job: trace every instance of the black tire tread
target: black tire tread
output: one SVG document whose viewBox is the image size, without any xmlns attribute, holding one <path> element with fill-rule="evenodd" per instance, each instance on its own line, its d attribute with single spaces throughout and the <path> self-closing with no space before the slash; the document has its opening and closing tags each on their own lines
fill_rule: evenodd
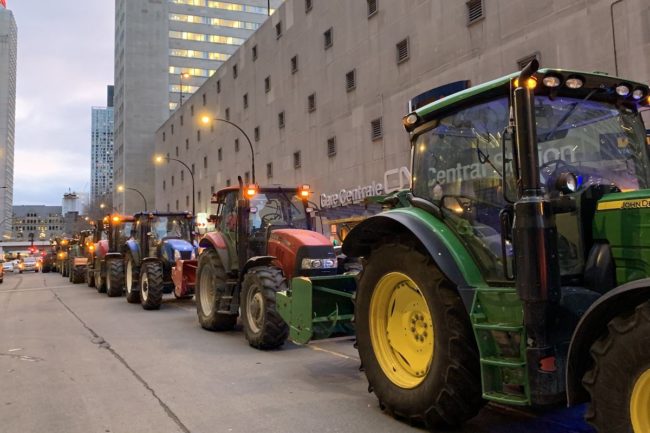
<svg viewBox="0 0 650 433">
<path fill-rule="evenodd" d="M 120 259 L 114 258 L 109 260 L 108 259 L 106 264 L 107 272 L 106 279 L 109 283 L 110 289 L 107 288 L 107 296 L 112 297 L 118 297 L 122 296 L 124 289 L 124 262 Z"/>
<path fill-rule="evenodd" d="M 221 314 L 217 312 L 219 304 L 219 300 L 216 301 L 211 315 L 207 315 L 203 313 L 200 300 L 201 280 L 201 275 L 206 266 L 212 266 L 216 274 L 216 279 L 221 281 L 225 284 L 227 278 L 226 273 L 216 251 L 212 250 L 205 250 L 200 256 L 196 275 L 195 298 L 198 319 L 202 328 L 212 331 L 226 331 L 231 330 L 235 327 L 237 320 L 237 316 L 230 314 Z"/>
<path fill-rule="evenodd" d="M 145 262 L 141 268 L 141 275 L 147 272 L 148 288 L 148 295 L 146 301 L 142 295 L 140 296 L 143 309 L 148 310 L 159 310 L 162 303 L 163 295 L 163 265 L 157 261 Z M 142 294 L 142 285 L 140 288 Z"/>
<path fill-rule="evenodd" d="M 271 266 L 262 266 L 249 269 L 243 279 L 241 297 L 242 321 L 244 325 L 244 331 L 246 338 L 251 346 L 263 350 L 268 350 L 277 348 L 284 344 L 289 335 L 289 327 L 276 310 L 276 292 L 279 291 L 287 290 L 287 283 L 285 278 L 281 269 Z M 262 294 L 264 302 L 264 323 L 260 332 L 256 334 L 251 330 L 247 320 L 247 316 L 246 311 L 248 307 L 245 302 L 247 298 L 247 292 L 254 283 L 258 283 L 262 288 Z"/>
<path fill-rule="evenodd" d="M 583 385 L 592 398 L 585 415 L 586 421 L 594 427 L 598 433 L 630 433 L 632 429 L 629 413 L 629 403 L 633 385 L 637 375 L 650 368 L 650 347 L 647 343 L 647 335 L 650 335 L 650 300 L 638 306 L 630 316 L 618 316 L 608 323 L 608 332 L 596 341 L 589 350 L 593 361 L 593 367 L 584 376 L 582 381 Z"/>
<path fill-rule="evenodd" d="M 356 306 L 357 343 L 359 347 L 359 354 L 369 382 L 369 390 L 373 391 L 379 400 L 380 407 L 397 419 L 405 420 L 414 425 L 423 425 L 430 429 L 456 427 L 476 415 L 485 403 L 482 396 L 479 355 L 468 314 L 458 293 L 451 283 L 446 280 L 431 257 L 412 246 L 400 243 L 383 243 L 374 248 L 359 275 L 359 285 L 356 296 Z M 417 265 L 420 269 L 425 270 L 441 309 L 437 314 L 434 310 L 431 315 L 442 314 L 442 319 L 437 321 L 436 340 L 436 358 L 443 362 L 442 367 L 437 370 L 441 375 L 434 393 L 413 392 L 425 387 L 428 381 L 436 381 L 431 371 L 423 383 L 409 392 L 409 402 L 397 395 L 396 388 L 384 374 L 376 361 L 365 322 L 371 294 L 375 287 L 363 288 L 364 276 L 372 272 L 375 266 L 390 267 L 390 271 L 408 272 L 401 269 L 395 269 L 396 263 Z M 443 345 L 439 339 L 444 335 L 448 335 Z"/>
<path fill-rule="evenodd" d="M 126 289 L 126 274 L 125 277 L 125 285 L 126 299 L 128 303 L 136 304 L 140 302 L 140 296 L 138 284 L 139 284 L 139 276 L 140 270 L 132 256 L 130 252 L 128 252 L 124 263 L 125 274 L 127 268 L 126 264 L 130 259 L 133 263 L 132 270 L 133 275 L 132 276 L 133 286 L 138 290 L 133 290 L 129 293 Z"/>
</svg>

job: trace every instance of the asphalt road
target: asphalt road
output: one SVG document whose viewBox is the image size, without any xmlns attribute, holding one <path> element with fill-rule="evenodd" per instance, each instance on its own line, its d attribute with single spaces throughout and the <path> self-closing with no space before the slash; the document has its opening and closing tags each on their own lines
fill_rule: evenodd
<svg viewBox="0 0 650 433">
<path fill-rule="evenodd" d="M 381 412 L 374 395 L 368 393 L 366 380 L 359 368 L 358 357 L 350 339 L 329 340 L 302 346 L 287 344 L 280 350 L 262 353 L 249 347 L 240 329 L 220 334 L 203 331 L 198 324 L 193 301 L 168 298 L 160 311 L 149 312 L 120 298 L 109 298 L 84 285 L 73 285 L 56 273 L 7 274 L 0 288 L 0 433 L 46 432 L 50 433 L 169 432 L 213 433 L 218 432 L 278 432 L 286 433 L 325 432 L 422 432 Z M 592 432 L 581 420 L 581 410 L 555 410 L 541 416 L 488 405 L 480 414 L 463 428 L 461 432 L 484 433 L 552 432 L 583 433 Z"/>
</svg>

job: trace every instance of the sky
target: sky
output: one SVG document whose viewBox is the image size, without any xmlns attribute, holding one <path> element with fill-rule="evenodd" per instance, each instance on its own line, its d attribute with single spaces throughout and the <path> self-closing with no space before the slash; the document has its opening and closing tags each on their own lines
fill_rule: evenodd
<svg viewBox="0 0 650 433">
<path fill-rule="evenodd" d="M 14 205 L 38 204 L 61 205 L 63 193 L 70 191 L 90 193 L 91 106 L 106 106 L 106 86 L 113 82 L 114 0 L 7 0 L 7 8 L 13 12 L 18 28 L 18 46 L 14 194 Z"/>
</svg>

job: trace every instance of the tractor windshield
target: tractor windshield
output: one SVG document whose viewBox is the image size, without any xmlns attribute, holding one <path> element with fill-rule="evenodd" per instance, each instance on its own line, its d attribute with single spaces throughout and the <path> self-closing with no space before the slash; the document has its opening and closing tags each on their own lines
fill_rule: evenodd
<svg viewBox="0 0 650 433">
<path fill-rule="evenodd" d="M 304 203 L 295 195 L 295 191 L 289 192 L 279 190 L 277 191 L 268 191 L 260 192 L 250 200 L 251 210 L 250 217 L 250 226 L 252 230 L 264 228 L 270 225 L 278 225 L 304 229 L 308 229 Z"/>
<path fill-rule="evenodd" d="M 488 276 L 502 277 L 499 213 L 506 203 L 503 197 L 501 176 L 504 172 L 510 185 L 509 196 L 515 191 L 511 164 L 504 165 L 502 159 L 503 134 L 509 119 L 509 100 L 505 97 L 465 108 L 431 122 L 430 129 L 416 137 L 413 152 L 413 194 L 439 204 L 465 239 Z M 540 178 L 547 192 L 554 192 L 555 182 L 560 173 L 569 171 L 576 175 L 581 189 L 593 183 L 614 185 L 623 190 L 649 188 L 650 168 L 646 146 L 645 130 L 640 116 L 636 111 L 609 103 L 560 97 L 553 98 L 537 97 L 535 108 L 540 165 Z M 508 151 L 513 147 L 509 142 Z"/>
<path fill-rule="evenodd" d="M 191 232 L 190 221 L 182 215 L 177 216 L 155 216 L 151 222 L 151 232 L 153 237 L 158 241 L 167 238 L 176 238 L 190 240 L 191 238 Z"/>
</svg>

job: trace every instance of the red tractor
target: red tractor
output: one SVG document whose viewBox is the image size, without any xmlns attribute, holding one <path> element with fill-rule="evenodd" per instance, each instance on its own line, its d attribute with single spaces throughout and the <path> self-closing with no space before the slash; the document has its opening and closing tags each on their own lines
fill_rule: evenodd
<svg viewBox="0 0 650 433">
<path fill-rule="evenodd" d="M 240 181 L 240 186 L 222 189 L 213 195 L 212 202 L 217 205 L 217 214 L 211 216 L 217 230 L 208 233 L 201 239 L 196 282 L 196 303 L 199 322 L 204 329 L 221 331 L 232 329 L 241 313 L 245 335 L 250 345 L 260 349 L 271 349 L 282 345 L 289 335 L 289 327 L 276 311 L 276 292 L 288 290 L 288 281 L 294 277 L 304 277 L 334 275 L 338 274 L 338 262 L 332 245 L 328 238 L 315 231 L 308 200 L 310 194 L 308 185 L 298 188 L 243 186 Z"/>
<path fill-rule="evenodd" d="M 122 216 L 117 215 L 108 215 L 95 224 L 93 243 L 88 249 L 90 251 L 86 277 L 88 287 L 96 287 L 98 292 L 105 293 L 110 297 L 118 297 L 122 295 L 124 288 L 124 255 L 120 248 L 126 241 L 130 235 L 133 224 L 133 216 Z"/>
</svg>

